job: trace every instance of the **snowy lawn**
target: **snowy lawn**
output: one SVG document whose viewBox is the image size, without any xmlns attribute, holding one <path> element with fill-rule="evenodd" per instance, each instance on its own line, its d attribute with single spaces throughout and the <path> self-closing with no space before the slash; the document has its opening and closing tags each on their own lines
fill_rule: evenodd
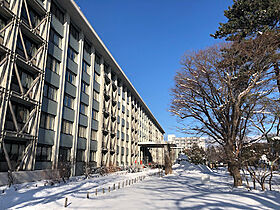
<svg viewBox="0 0 280 210">
<path fill-rule="evenodd" d="M 57 186 L 42 186 L 44 182 L 39 182 L 37 187 L 33 184 L 20 185 L 17 191 L 10 189 L 0 196 L 0 205 L 2 209 L 8 208 L 15 209 L 63 209 L 65 198 L 68 197 L 68 205 L 66 209 L 280 209 L 280 193 L 276 191 L 268 191 L 264 192 L 258 191 L 249 191 L 244 188 L 232 189 L 232 178 L 225 173 L 218 173 L 210 171 L 207 167 L 193 165 L 186 162 L 174 166 L 173 174 L 161 178 L 154 176 L 149 176 L 144 180 L 123 188 L 108 192 L 108 187 L 123 180 L 155 172 L 156 170 L 132 174 L 114 175 L 94 179 L 74 181 L 67 184 L 61 184 Z M 97 196 L 93 195 L 97 186 L 106 187 L 106 192 L 104 196 L 100 190 Z M 90 199 L 86 198 L 88 190 L 90 193 Z"/>
</svg>

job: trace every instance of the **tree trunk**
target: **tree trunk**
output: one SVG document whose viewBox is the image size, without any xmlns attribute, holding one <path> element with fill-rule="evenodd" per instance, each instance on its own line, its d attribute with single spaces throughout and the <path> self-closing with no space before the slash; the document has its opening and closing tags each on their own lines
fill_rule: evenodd
<svg viewBox="0 0 280 210">
<path fill-rule="evenodd" d="M 278 63 L 277 63 L 275 64 L 274 65 L 274 70 L 275 72 L 277 85 L 279 93 L 280 93 L 280 72 Z"/>
<path fill-rule="evenodd" d="M 229 165 L 228 165 L 231 176 L 232 175 L 234 179 L 234 187 L 242 186 L 242 178 L 240 172 L 240 170 L 238 166 L 238 163 L 234 162 L 229 162 Z"/>
<path fill-rule="evenodd" d="M 172 164 L 171 155 L 170 157 L 171 153 L 171 150 L 170 145 L 166 144 L 168 145 L 164 146 L 165 148 L 165 175 L 172 174 Z"/>
</svg>

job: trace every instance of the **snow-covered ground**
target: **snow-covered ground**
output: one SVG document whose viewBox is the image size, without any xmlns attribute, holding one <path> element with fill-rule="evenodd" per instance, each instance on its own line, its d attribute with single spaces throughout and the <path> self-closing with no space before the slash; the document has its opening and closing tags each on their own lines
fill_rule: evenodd
<svg viewBox="0 0 280 210">
<path fill-rule="evenodd" d="M 153 170 L 130 174 L 113 174 L 108 176 L 84 180 L 80 179 L 64 184 L 59 184 L 52 186 L 44 186 L 44 182 L 19 185 L 17 192 L 13 188 L 6 190 L 4 194 L 0 194 L 0 209 L 63 209 L 66 196 L 68 200 L 68 205 L 66 209 L 280 209 L 280 193 L 276 191 L 249 191 L 244 188 L 232 188 L 232 179 L 225 171 L 213 172 L 205 166 L 201 166 L 193 165 L 187 162 L 174 165 L 174 174 L 162 177 L 156 176 L 147 176 L 158 170 Z M 118 183 L 125 180 L 147 175 L 145 179 L 136 183 L 123 188 L 121 183 L 121 189 L 118 189 Z M 111 186 L 111 191 L 114 183 L 117 189 L 108 193 L 108 187 Z M 99 191 L 97 196 L 95 196 L 95 190 L 98 186 Z M 103 186 L 106 190 L 105 194 L 101 194 Z M 91 192 L 87 200 L 87 192 Z"/>
</svg>

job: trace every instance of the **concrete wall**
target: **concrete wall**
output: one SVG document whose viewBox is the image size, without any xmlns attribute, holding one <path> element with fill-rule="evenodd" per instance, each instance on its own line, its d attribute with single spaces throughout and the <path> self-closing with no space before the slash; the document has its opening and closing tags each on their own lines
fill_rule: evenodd
<svg viewBox="0 0 280 210">
<path fill-rule="evenodd" d="M 38 170 L 34 171 L 27 171 L 13 172 L 12 177 L 13 175 L 14 183 L 14 184 L 18 184 L 28 182 L 32 182 L 41 180 L 45 180 L 58 179 L 59 177 L 59 172 L 56 170 Z M 0 175 L 0 186 L 7 185 L 8 183 L 8 173 L 6 172 L 1 172 Z"/>
</svg>

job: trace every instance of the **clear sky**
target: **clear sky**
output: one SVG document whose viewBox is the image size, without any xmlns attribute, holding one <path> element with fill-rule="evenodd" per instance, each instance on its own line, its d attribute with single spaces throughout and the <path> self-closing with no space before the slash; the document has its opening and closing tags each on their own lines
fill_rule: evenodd
<svg viewBox="0 0 280 210">
<path fill-rule="evenodd" d="M 180 69 L 180 60 L 184 52 L 193 50 L 202 49 L 215 43 L 220 42 L 210 37 L 210 33 L 214 33 L 218 27 L 220 22 L 226 22 L 223 11 L 232 4 L 232 0 L 75 0 L 97 33 L 123 70 L 161 125 L 167 134 L 175 134 L 178 136 L 184 136 L 177 128 L 178 124 L 176 118 L 168 112 L 171 100 L 170 91 L 174 84 L 173 78 L 177 70 Z"/>
</svg>

